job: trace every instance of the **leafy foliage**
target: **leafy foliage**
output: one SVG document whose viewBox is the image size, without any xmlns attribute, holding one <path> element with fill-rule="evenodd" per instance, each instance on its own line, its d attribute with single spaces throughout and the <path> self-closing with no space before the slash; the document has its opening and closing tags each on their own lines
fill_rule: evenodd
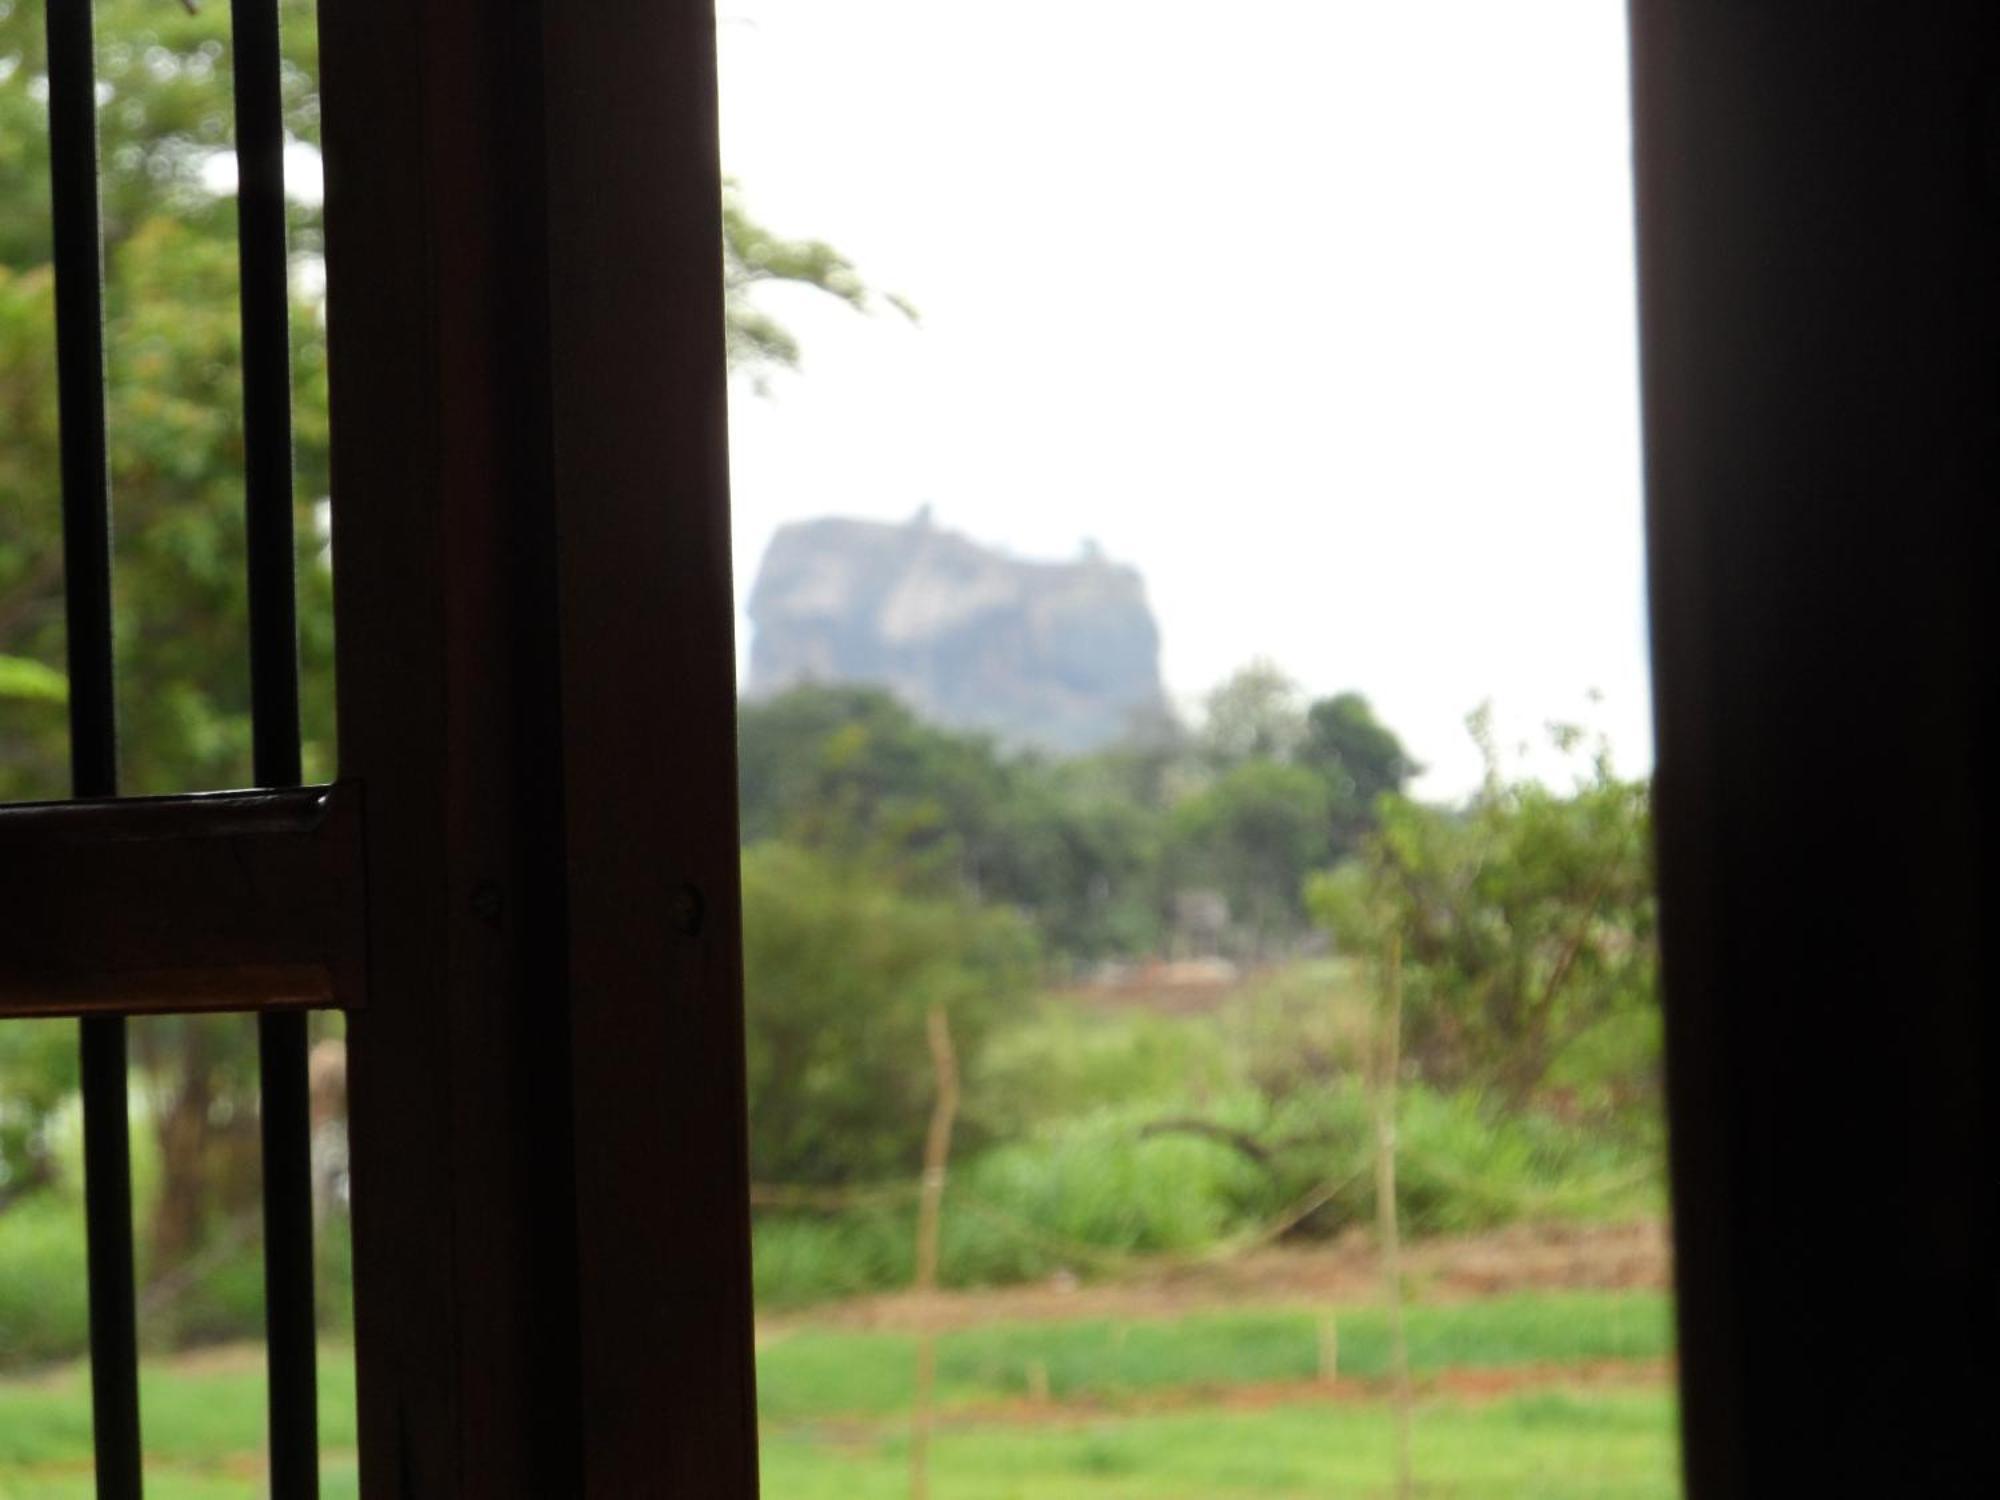
<svg viewBox="0 0 2000 1500">
<path fill-rule="evenodd" d="M 915 322 L 916 311 L 904 298 L 874 292 L 848 258 L 822 239 L 781 237 L 753 218 L 745 206 L 739 183 L 725 178 L 722 208 L 727 351 L 731 368 L 750 372 L 753 382 L 760 390 L 770 369 L 797 369 L 802 354 L 798 341 L 783 324 L 757 304 L 753 291 L 762 285 L 777 281 L 812 288 L 865 313 L 874 311 L 878 298 Z"/>
<path fill-rule="evenodd" d="M 1298 686 L 1270 660 L 1260 658 L 1240 669 L 1208 694 L 1204 702 L 1204 719 L 1197 741 L 1203 759 L 1211 769 L 1224 772 L 1248 761 L 1289 761 L 1299 749 L 1306 735 L 1306 713 Z"/>
<path fill-rule="evenodd" d="M 1155 811 L 1122 792 L 1102 766 L 1006 756 L 985 736 L 955 733 L 925 723 L 889 694 L 865 687 L 805 686 L 741 709 L 739 745 L 745 840 L 780 839 L 875 866 L 912 889 L 959 894 L 1027 913 L 1052 955 L 1074 958 L 1143 950 L 1158 938 L 1163 827 Z"/>
<path fill-rule="evenodd" d="M 230 147 L 228 6 L 191 7 L 157 0 L 95 0 L 101 214 L 108 255 L 157 215 L 212 214 L 217 203 L 209 174 L 215 156 Z M 42 6 L 34 0 L 0 0 L 0 206 L 0 264 L 17 267 L 45 264 L 50 258 L 51 220 Z M 279 0 L 286 52 L 282 83 L 287 131 L 302 142 L 315 139 L 318 121 L 316 32 L 313 0 Z M 316 222 L 301 211 L 299 227 L 308 244 L 317 245 Z"/>
<path fill-rule="evenodd" d="M 53 1136 L 53 1120 L 62 1103 L 77 1089 L 79 1067 L 74 1029 L 67 1025 L 42 1021 L 12 1021 L 0 1030 L 0 1212 L 16 1200 L 58 1180 L 60 1159 Z"/>
<path fill-rule="evenodd" d="M 1656 1005 L 1655 909 L 1650 864 L 1650 798 L 1646 783 L 1618 779 L 1601 747 L 1567 794 L 1532 780 L 1503 780 L 1482 713 L 1472 720 L 1489 765 L 1484 787 L 1464 810 L 1435 809 L 1393 796 L 1383 803 L 1382 824 L 1361 861 L 1315 880 L 1309 896 L 1314 910 L 1340 940 L 1363 952 L 1381 953 L 1391 932 L 1401 936 L 1409 1051 L 1433 1082 L 1489 1087 L 1516 1106 L 1536 1095 L 1565 1051 L 1621 1016 L 1650 1014 Z M 1551 732 L 1558 748 L 1575 754 L 1581 738 L 1575 729 L 1557 725 Z M 1632 1088 L 1650 1095 L 1652 1078 L 1642 1075 Z"/>
<path fill-rule="evenodd" d="M 1283 1048 L 1287 1029 L 1307 1045 L 1316 1017 L 1295 1016 L 1263 1036 L 1270 1019 L 1230 1005 L 1212 1015 L 1163 1017 L 1136 1010 L 1100 1011 L 1053 998 L 999 1021 L 966 1087 L 967 1118 L 981 1126 L 982 1148 L 955 1157 L 946 1199 L 942 1277 L 949 1284 L 978 1285 L 1041 1279 L 1060 1273 L 1117 1276 L 1131 1257 L 1199 1253 L 1268 1234 L 1296 1219 L 1294 1238 L 1324 1238 L 1373 1221 L 1373 1105 L 1357 1073 L 1293 1074 L 1273 1093 L 1258 1076 L 1261 1053 Z M 1400 1122 L 1399 1203 L 1412 1233 L 1462 1232 L 1520 1221 L 1617 1222 L 1663 1210 L 1657 1139 L 1565 1120 L 1540 1110 L 1498 1114 L 1472 1093 L 1440 1091 L 1418 1081 L 1405 1090 Z M 911 1268 L 911 1196 L 886 1193 L 835 1212 L 765 1212 L 758 1217 L 756 1274 L 760 1298 L 797 1302 L 908 1285 Z M 1367 1019 L 1367 986 L 1340 975 L 1346 963 L 1303 965 L 1337 1026 Z M 1164 1128 L 1199 1117 L 1216 1130 Z M 1256 1143 L 1262 1154 L 1247 1152 L 1230 1137 Z"/>
<path fill-rule="evenodd" d="M 1400 793 L 1408 781 L 1423 769 L 1408 756 L 1396 735 L 1378 720 L 1365 697 L 1348 691 L 1312 703 L 1306 714 L 1303 735 L 1296 760 L 1320 777 L 1326 788 L 1331 838 L 1336 858 L 1353 852 L 1374 823 L 1376 805 L 1383 796 Z"/>
<path fill-rule="evenodd" d="M 871 862 L 917 889 L 954 890 L 1020 910 L 1034 922 L 1050 958 L 1069 963 L 1159 952 L 1170 941 L 1174 895 L 1189 889 L 1219 893 L 1234 916 L 1230 950 L 1250 959 L 1279 955 L 1309 928 L 1299 892 L 1307 876 L 1344 852 L 1373 824 L 1375 799 L 1399 787 L 1416 768 L 1359 695 L 1348 694 L 1303 708 L 1297 690 L 1272 669 L 1253 666 L 1211 698 L 1212 717 L 1192 736 L 1167 723 L 1093 756 L 1062 760 L 1002 752 L 989 738 L 928 725 L 884 690 L 858 686 L 805 685 L 742 708 L 739 742 L 745 840 L 780 839 Z M 1290 760 L 1266 752 L 1281 743 L 1292 747 Z"/>
<path fill-rule="evenodd" d="M 1173 823 L 1184 884 L 1212 883 L 1230 894 L 1238 923 L 1246 931 L 1249 956 L 1269 957 L 1277 940 L 1296 931 L 1304 917 L 1301 892 L 1306 876 L 1330 858 L 1330 805 L 1323 780 L 1305 767 L 1262 759 L 1242 761 L 1173 810 Z"/>
<path fill-rule="evenodd" d="M 760 1179 L 819 1184 L 912 1174 L 919 1158 L 933 1081 L 923 1064 L 925 1019 L 932 1006 L 944 1007 L 960 1052 L 974 1056 L 996 1017 L 1023 994 L 1032 977 L 1033 939 L 1025 926 L 1007 913 L 981 909 L 962 899 L 909 896 L 863 867 L 786 845 L 763 844 L 744 851 L 743 868 L 749 1104 L 752 1170 Z"/>
</svg>

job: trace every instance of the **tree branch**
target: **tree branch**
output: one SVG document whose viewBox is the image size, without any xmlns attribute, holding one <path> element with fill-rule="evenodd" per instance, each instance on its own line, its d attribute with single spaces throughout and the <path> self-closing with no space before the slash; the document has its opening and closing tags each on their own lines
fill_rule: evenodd
<svg viewBox="0 0 2000 1500">
<path fill-rule="evenodd" d="M 1231 1147 L 1268 1171 L 1274 1170 L 1270 1149 L 1246 1133 L 1209 1121 L 1194 1117 L 1174 1117 L 1148 1123 L 1140 1131 L 1140 1139 L 1147 1139 L 1166 1134 L 1179 1133 L 1198 1135 Z"/>
</svg>

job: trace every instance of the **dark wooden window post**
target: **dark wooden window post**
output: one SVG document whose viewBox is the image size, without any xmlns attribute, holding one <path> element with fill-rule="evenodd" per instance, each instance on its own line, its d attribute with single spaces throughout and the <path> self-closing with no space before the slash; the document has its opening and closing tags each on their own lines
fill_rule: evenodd
<svg viewBox="0 0 2000 1500">
<path fill-rule="evenodd" d="M 2000 480 L 2000 11 L 1991 1 L 1635 0 L 1633 16 L 1650 552 L 1659 746 L 1656 788 L 1687 1482 L 1693 1500 L 1757 1500 L 1776 1495 L 1978 1495 L 2000 1485 L 1993 1434 L 1994 1350 L 2000 1343 L 1992 993 L 1996 642 L 1993 525 Z"/>
<path fill-rule="evenodd" d="M 341 770 L 366 788 L 370 898 L 368 1006 L 349 1021 L 362 1489 L 369 1498 L 751 1496 L 755 1482 L 734 774 L 734 705 L 713 9 L 701 0 L 492 4 L 463 0 L 348 0 L 322 8 Z"/>
</svg>

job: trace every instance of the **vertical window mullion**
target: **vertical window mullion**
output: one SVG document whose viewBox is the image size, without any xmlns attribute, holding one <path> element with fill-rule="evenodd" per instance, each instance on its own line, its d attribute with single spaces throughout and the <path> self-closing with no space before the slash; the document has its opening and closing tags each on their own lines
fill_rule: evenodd
<svg viewBox="0 0 2000 1500">
<path fill-rule="evenodd" d="M 104 377 L 101 234 L 98 197 L 94 33 L 90 0 L 46 0 L 51 166 L 72 790 L 78 797 L 108 797 L 118 791 L 110 520 Z M 137 1500 L 142 1492 L 125 1026 L 122 1018 L 103 1017 L 80 1022 L 94 1447 L 99 1500 Z"/>
<path fill-rule="evenodd" d="M 301 781 L 290 373 L 288 267 L 280 26 L 277 0 L 232 0 L 232 42 L 242 336 L 246 508 L 254 778 L 260 786 L 293 786 Z M 268 1013 L 258 1016 L 271 1491 L 289 1500 L 309 1500 L 318 1493 L 314 1291 L 306 1021 L 300 1013 Z"/>
</svg>

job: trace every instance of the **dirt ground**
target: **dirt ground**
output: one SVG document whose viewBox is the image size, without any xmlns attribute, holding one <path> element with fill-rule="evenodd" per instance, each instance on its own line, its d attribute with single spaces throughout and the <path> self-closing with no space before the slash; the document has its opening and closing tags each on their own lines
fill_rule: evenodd
<svg viewBox="0 0 2000 1500">
<path fill-rule="evenodd" d="M 1113 1282 L 1089 1283 L 1067 1276 L 1015 1287 L 940 1292 L 925 1298 L 908 1292 L 873 1295 L 760 1319 L 760 1335 L 771 1336 L 802 1326 L 894 1330 L 966 1328 L 999 1322 L 1163 1318 L 1209 1308 L 1373 1301 L 1381 1289 L 1379 1265 L 1370 1236 L 1357 1231 L 1320 1248 L 1269 1248 L 1216 1264 L 1175 1263 L 1136 1271 Z M 1443 1302 L 1529 1291 L 1666 1289 L 1672 1278 L 1666 1224 L 1649 1220 L 1617 1225 L 1519 1225 L 1480 1234 L 1432 1238 L 1404 1247 L 1406 1286 L 1414 1299 Z"/>
</svg>

